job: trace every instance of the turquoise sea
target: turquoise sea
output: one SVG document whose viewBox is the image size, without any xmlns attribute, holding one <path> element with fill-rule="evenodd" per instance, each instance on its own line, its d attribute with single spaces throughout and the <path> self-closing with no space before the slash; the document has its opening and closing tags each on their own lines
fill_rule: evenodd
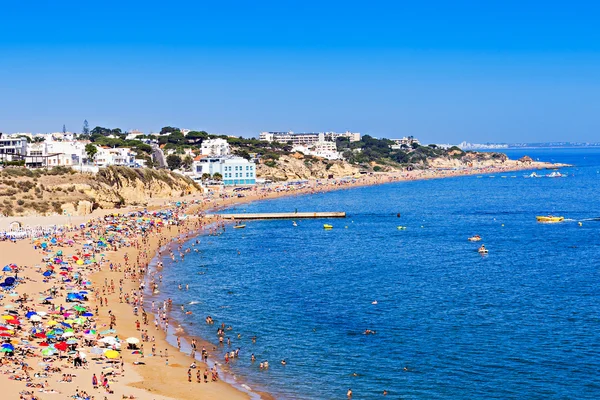
<svg viewBox="0 0 600 400">
<path fill-rule="evenodd" d="M 200 252 L 187 254 L 184 262 L 170 264 L 166 258 L 161 296 L 170 297 L 194 312 L 183 324 L 189 332 L 217 343 L 216 328 L 223 322 L 230 326 L 231 350 L 241 346 L 240 358 L 232 363 L 232 371 L 251 387 L 267 391 L 282 399 L 345 399 L 347 389 L 352 388 L 355 400 L 380 398 L 385 388 L 393 399 L 600 399 L 600 149 L 527 149 L 506 151 L 512 159 L 527 154 L 536 159 L 574 164 L 563 170 L 567 178 L 524 178 L 524 172 L 399 183 L 272 200 L 239 206 L 235 212 L 308 211 L 347 211 L 348 218 L 337 220 L 299 220 L 296 228 L 291 221 L 249 221 L 246 229 L 228 229 L 219 237 L 200 237 Z M 568 219 L 562 224 L 539 224 L 534 217 L 551 213 Z M 480 234 L 490 254 L 482 256 L 476 251 L 479 244 L 466 241 L 472 234 Z M 269 360 L 269 370 L 259 370 L 258 361 Z M 206 314 L 216 319 L 212 327 L 203 323 Z M 178 283 L 191 285 L 188 291 L 178 291 Z M 321 226 L 329 222 L 335 227 L 327 232 Z M 364 335 L 365 328 L 377 331 L 376 335 Z M 255 353 L 258 362 L 251 364 L 250 354 Z M 223 351 L 216 353 L 222 362 Z"/>
</svg>

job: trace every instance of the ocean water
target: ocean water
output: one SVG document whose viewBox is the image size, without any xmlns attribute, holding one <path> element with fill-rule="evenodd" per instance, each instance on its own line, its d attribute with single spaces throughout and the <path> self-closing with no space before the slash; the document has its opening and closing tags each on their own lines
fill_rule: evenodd
<svg viewBox="0 0 600 400">
<path fill-rule="evenodd" d="M 538 160 L 572 163 L 566 178 L 525 179 L 522 172 L 390 184 L 273 200 L 238 206 L 235 212 L 346 211 L 349 217 L 335 220 L 298 220 L 295 228 L 290 221 L 251 221 L 245 229 L 228 229 L 219 237 L 200 237 L 199 251 L 188 254 L 184 262 L 170 265 L 165 259 L 163 296 L 173 298 L 176 304 L 196 302 L 186 307 L 195 313 L 181 321 L 189 332 L 218 343 L 216 331 L 219 324 L 231 325 L 232 350 L 241 346 L 240 358 L 232 363 L 232 370 L 253 388 L 266 390 L 281 399 L 343 399 L 349 387 L 357 400 L 379 398 L 385 388 L 393 399 L 600 399 L 600 237 L 600 211 L 600 149 L 526 150 L 506 151 L 513 158 L 527 154 Z M 561 224 L 537 224 L 535 216 L 551 213 L 569 219 Z M 466 241 L 474 233 L 484 237 L 480 244 Z M 483 242 L 490 252 L 481 257 L 476 250 Z M 269 370 L 259 370 L 258 360 L 270 362 Z M 203 324 L 206 314 L 214 317 L 215 326 Z M 190 284 L 190 291 L 178 291 L 177 284 Z M 330 222 L 335 228 L 326 232 L 321 226 Z M 362 335 L 365 328 L 377 331 L 375 335 Z M 251 352 L 256 355 L 258 362 L 250 363 Z"/>
</svg>

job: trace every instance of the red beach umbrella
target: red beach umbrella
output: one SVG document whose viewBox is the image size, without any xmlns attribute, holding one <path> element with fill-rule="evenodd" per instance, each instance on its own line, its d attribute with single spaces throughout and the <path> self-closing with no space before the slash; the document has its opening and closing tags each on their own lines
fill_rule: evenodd
<svg viewBox="0 0 600 400">
<path fill-rule="evenodd" d="M 66 342 L 61 342 L 57 344 L 54 347 L 60 351 L 66 351 L 68 346 L 67 346 Z"/>
<path fill-rule="evenodd" d="M 38 344 L 40 345 L 38 346 L 43 347 L 47 347 L 50 345 L 46 342 L 42 342 Z"/>
<path fill-rule="evenodd" d="M 13 320 L 9 320 L 6 322 L 12 325 L 20 325 L 20 321 L 16 319 L 11 319 Z"/>
<path fill-rule="evenodd" d="M 10 337 L 11 335 L 7 333 L 3 332 L 4 333 L 0 333 L 0 337 Z"/>
<path fill-rule="evenodd" d="M 42 332 L 38 333 L 37 332 L 34 336 L 37 338 L 46 338 L 46 334 Z"/>
</svg>

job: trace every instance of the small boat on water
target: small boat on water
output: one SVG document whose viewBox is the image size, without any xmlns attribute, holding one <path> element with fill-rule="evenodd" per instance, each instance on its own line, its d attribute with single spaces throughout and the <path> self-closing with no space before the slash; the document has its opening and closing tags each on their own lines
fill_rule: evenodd
<svg viewBox="0 0 600 400">
<path fill-rule="evenodd" d="M 296 222 L 297 221 L 293 221 L 293 226 L 296 227 L 298 226 Z"/>
<path fill-rule="evenodd" d="M 529 175 L 526 175 L 523 177 L 528 178 L 538 178 L 542 177 L 535 172 L 533 172 Z"/>
<path fill-rule="evenodd" d="M 562 216 L 555 216 L 550 215 L 546 216 L 536 216 L 536 218 L 537 222 L 544 223 L 559 223 L 564 221 L 564 217 Z"/>
<path fill-rule="evenodd" d="M 555 171 L 547 175 L 546 176 L 550 178 L 555 178 L 564 177 L 566 176 L 557 171 Z"/>
<path fill-rule="evenodd" d="M 235 224 L 234 229 L 242 229 L 246 227 L 246 225 L 236 225 Z"/>
<path fill-rule="evenodd" d="M 405 230 L 408 228 L 405 226 L 398 226 L 397 229 L 400 230 Z"/>
<path fill-rule="evenodd" d="M 328 224 L 324 224 L 323 227 L 324 229 L 329 230 L 333 228 L 333 226 Z"/>
<path fill-rule="evenodd" d="M 472 242 L 477 242 L 482 240 L 480 239 L 482 239 L 480 235 L 475 235 L 473 236 L 468 238 L 468 240 Z"/>
</svg>

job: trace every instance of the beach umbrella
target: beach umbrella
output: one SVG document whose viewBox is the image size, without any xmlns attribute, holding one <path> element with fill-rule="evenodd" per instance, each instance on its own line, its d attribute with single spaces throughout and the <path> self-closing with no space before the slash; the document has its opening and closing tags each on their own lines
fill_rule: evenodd
<svg viewBox="0 0 600 400">
<path fill-rule="evenodd" d="M 14 346 L 12 344 L 4 343 L 6 344 L 2 344 L 1 348 L 3 349 L 7 349 L 7 351 L 12 352 L 14 351 Z"/>
<path fill-rule="evenodd" d="M 98 355 L 103 354 L 104 350 L 98 347 L 94 347 L 89 351 L 93 354 L 97 354 Z"/>
<path fill-rule="evenodd" d="M 48 348 L 43 349 L 41 353 L 45 356 L 49 356 L 54 355 L 54 349 L 48 347 Z"/>
<path fill-rule="evenodd" d="M 0 326 L 0 331 L 4 331 L 9 329 L 5 326 Z"/>
<path fill-rule="evenodd" d="M 65 342 L 69 345 L 76 344 L 78 342 L 77 339 L 71 338 L 69 339 Z"/>
<path fill-rule="evenodd" d="M 92 313 L 88 312 L 85 313 L 81 315 L 84 317 L 92 317 L 93 315 Z"/>
<path fill-rule="evenodd" d="M 42 342 L 38 344 L 40 347 L 47 347 L 50 345 L 46 342 Z"/>
<path fill-rule="evenodd" d="M 65 342 L 62 342 L 55 344 L 54 347 L 55 348 L 60 351 L 64 351 L 63 352 L 67 350 L 68 346 Z"/>
<path fill-rule="evenodd" d="M 10 331 L 2 331 L 2 333 L 0 333 L 0 337 L 10 337 L 11 335 L 10 333 L 6 333 Z"/>
<path fill-rule="evenodd" d="M 8 305 L 4 305 L 4 308 L 9 309 L 14 308 L 14 306 L 10 304 L 6 304 Z"/>
<path fill-rule="evenodd" d="M 72 308 L 75 309 L 76 311 L 85 312 L 87 309 L 86 308 L 79 305 L 76 305 Z"/>
<path fill-rule="evenodd" d="M 66 338 L 74 336 L 74 333 L 72 332 L 66 332 L 61 335 L 63 336 L 61 337 Z"/>
<path fill-rule="evenodd" d="M 48 314 L 44 311 L 39 311 L 35 312 L 40 316 L 43 317 L 47 315 Z"/>
<path fill-rule="evenodd" d="M 34 336 L 37 338 L 46 338 L 46 334 L 42 332 L 38 332 L 40 333 L 36 333 Z"/>
<path fill-rule="evenodd" d="M 116 334 L 117 332 L 117 331 L 113 329 L 109 329 L 101 332 L 99 333 L 103 335 Z"/>
<path fill-rule="evenodd" d="M 8 323 L 12 325 L 19 325 L 21 324 L 19 320 L 15 319 L 11 319 L 13 320 L 7 320 L 7 324 Z"/>
<path fill-rule="evenodd" d="M 47 271 L 43 273 L 43 276 L 48 277 L 52 275 L 52 272 L 51 271 Z"/>
<path fill-rule="evenodd" d="M 10 315 L 4 315 L 0 317 L 5 320 L 9 320 L 14 319 L 14 316 Z"/>
<path fill-rule="evenodd" d="M 26 318 L 30 318 L 34 315 L 37 315 L 37 313 L 33 311 L 30 311 L 26 313 Z"/>
<path fill-rule="evenodd" d="M 36 314 L 36 315 L 31 316 L 30 321 L 34 322 L 38 322 L 42 321 L 42 320 L 41 316 L 40 316 Z"/>
<path fill-rule="evenodd" d="M 138 344 L 140 342 L 139 339 L 138 339 L 134 337 L 129 337 L 131 338 L 127 338 L 126 341 L 129 344 Z"/>
<path fill-rule="evenodd" d="M 104 351 L 104 356 L 110 359 L 114 359 L 119 357 L 119 352 L 118 352 L 114 350 L 109 350 L 105 352 Z"/>
<path fill-rule="evenodd" d="M 2 270 L 3 271 L 11 271 L 11 268 L 9 266 L 5 266 Z"/>
<path fill-rule="evenodd" d="M 72 328 L 73 327 L 69 324 L 64 322 L 60 322 L 60 324 L 68 328 Z"/>
<path fill-rule="evenodd" d="M 47 325 L 52 326 L 56 325 L 59 323 L 54 320 L 51 320 L 47 322 Z"/>
</svg>

